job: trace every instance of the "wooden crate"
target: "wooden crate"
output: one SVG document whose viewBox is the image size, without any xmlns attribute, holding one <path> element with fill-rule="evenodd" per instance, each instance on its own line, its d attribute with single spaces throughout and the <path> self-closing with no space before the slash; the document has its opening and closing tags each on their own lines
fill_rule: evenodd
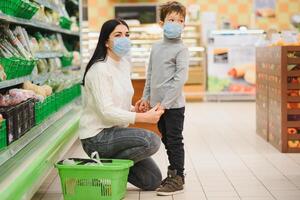
<svg viewBox="0 0 300 200">
<path fill-rule="evenodd" d="M 268 86 L 265 84 L 262 83 L 264 82 L 257 77 L 256 97 L 256 123 L 257 127 L 256 131 L 258 135 L 259 135 L 263 138 L 268 141 Z M 257 72 L 257 75 L 259 75 L 262 73 Z"/>
<path fill-rule="evenodd" d="M 256 104 L 257 112 L 257 134 L 261 135 L 261 136 L 282 152 L 300 152 L 300 134 L 292 134 L 288 134 L 288 129 L 291 128 L 299 129 L 298 133 L 300 133 L 300 107 L 288 109 L 288 104 L 293 103 L 300 104 L 300 46 L 287 46 L 281 47 L 265 47 L 257 48 L 256 54 L 257 76 L 257 106 Z M 298 96 L 288 96 L 288 90 L 298 90 Z M 299 82 L 295 83 L 290 83 L 287 81 L 293 77 L 299 77 Z M 299 69 L 289 71 L 288 68 L 292 65 L 299 65 Z M 296 55 L 296 57 L 291 57 L 292 55 Z"/>
</svg>

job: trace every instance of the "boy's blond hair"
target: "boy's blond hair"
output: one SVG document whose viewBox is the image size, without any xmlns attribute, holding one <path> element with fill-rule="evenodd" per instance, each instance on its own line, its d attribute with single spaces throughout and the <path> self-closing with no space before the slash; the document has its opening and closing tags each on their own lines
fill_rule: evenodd
<svg viewBox="0 0 300 200">
<path fill-rule="evenodd" d="M 186 10 L 185 6 L 184 6 L 180 3 L 176 1 L 168 1 L 167 3 L 160 5 L 159 9 L 160 11 L 160 20 L 164 22 L 165 19 L 167 15 L 173 12 L 175 12 L 181 15 L 185 18 L 186 14 Z"/>
</svg>

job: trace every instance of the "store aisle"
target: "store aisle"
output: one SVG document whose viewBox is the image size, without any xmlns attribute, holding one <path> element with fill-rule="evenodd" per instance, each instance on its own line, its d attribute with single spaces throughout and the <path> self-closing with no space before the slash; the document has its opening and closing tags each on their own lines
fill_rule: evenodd
<svg viewBox="0 0 300 200">
<path fill-rule="evenodd" d="M 156 196 L 155 192 L 146 192 L 140 191 L 134 187 L 129 185 L 126 200 L 219 200 L 269 200 L 273 199 L 282 200 L 300 200 L 300 154 L 282 154 L 255 134 L 255 103 L 191 103 L 187 105 L 185 128 L 186 166 L 186 180 L 185 193 L 168 197 L 160 197 Z M 32 200 L 57 200 L 62 199 L 59 179 L 54 171 L 40 189 Z M 166 173 L 166 156 L 162 147 L 159 152 L 154 156 L 161 168 L 165 176 Z M 69 152 L 68 156 L 79 157 L 84 155 L 83 151 L 78 141 Z"/>
</svg>

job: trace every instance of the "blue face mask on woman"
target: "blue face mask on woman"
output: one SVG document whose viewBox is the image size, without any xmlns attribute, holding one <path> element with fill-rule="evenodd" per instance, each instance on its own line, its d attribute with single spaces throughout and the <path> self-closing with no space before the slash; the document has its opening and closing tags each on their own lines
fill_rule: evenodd
<svg viewBox="0 0 300 200">
<path fill-rule="evenodd" d="M 179 38 L 180 38 L 181 35 L 183 30 L 183 25 L 180 24 L 175 22 L 166 22 L 163 27 L 164 33 L 165 36 L 170 39 Z"/>
<path fill-rule="evenodd" d="M 129 52 L 131 48 L 131 42 L 129 38 L 125 37 L 117 37 L 119 38 L 114 38 L 113 43 L 113 47 L 112 49 L 114 53 L 120 57 L 122 57 L 129 53 Z"/>
</svg>

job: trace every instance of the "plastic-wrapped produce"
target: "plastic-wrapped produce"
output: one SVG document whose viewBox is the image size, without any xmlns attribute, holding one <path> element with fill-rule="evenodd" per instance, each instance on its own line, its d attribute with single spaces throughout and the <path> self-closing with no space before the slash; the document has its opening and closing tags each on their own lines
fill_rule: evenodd
<svg viewBox="0 0 300 200">
<path fill-rule="evenodd" d="M 52 93 L 52 88 L 50 86 L 46 85 L 40 86 L 33 84 L 29 81 L 25 81 L 23 85 L 23 89 L 33 91 L 36 95 L 40 95 L 44 97 L 44 98 L 51 95 Z"/>
<path fill-rule="evenodd" d="M 0 94 L 0 106 L 3 107 L 10 106 L 10 99 L 9 95 L 4 95 Z"/>
<path fill-rule="evenodd" d="M 2 44 L 4 40 L 1 40 L 0 43 L 1 55 L 2 53 L 3 57 L 8 58 L 13 56 L 12 52 L 8 51 L 10 50 L 8 49 L 3 45 Z"/>
<path fill-rule="evenodd" d="M 62 36 L 61 34 L 56 34 L 58 41 L 60 44 L 60 48 L 64 54 L 68 54 L 68 51 L 65 46 L 63 41 Z"/>
<path fill-rule="evenodd" d="M 46 59 L 40 59 L 37 61 L 37 65 L 38 73 L 40 74 L 48 72 L 49 69 L 48 64 Z"/>
<path fill-rule="evenodd" d="M 38 42 L 39 46 L 39 50 L 42 51 L 48 51 L 52 50 L 50 48 L 50 46 L 47 40 L 46 41 L 46 37 L 45 39 L 40 32 L 36 32 L 38 33 L 34 33 L 36 34 L 34 35 Z"/>
<path fill-rule="evenodd" d="M 4 39 L 5 40 L 1 40 L 0 47 L 5 50 L 6 54 L 7 52 L 7 57 L 11 57 L 14 56 L 18 57 L 20 56 L 19 52 L 15 50 L 15 49 L 8 41 Z"/>
<path fill-rule="evenodd" d="M 24 30 L 21 28 L 23 27 L 17 26 L 14 31 L 13 33 L 14 33 L 21 43 L 27 52 L 31 52 L 30 47 L 28 43 L 29 42 L 25 40 L 28 39 L 24 36 L 28 34 L 27 33 L 24 28 Z"/>
<path fill-rule="evenodd" d="M 30 37 L 29 42 L 31 48 L 31 52 L 34 53 L 39 52 L 37 51 L 41 51 L 39 49 L 39 45 L 37 39 L 34 37 Z"/>
<path fill-rule="evenodd" d="M 31 48 L 29 36 L 26 30 L 24 30 L 26 29 L 21 27 L 21 29 L 22 29 L 25 40 L 29 48 L 29 50 L 33 56 L 32 48 L 31 50 Z"/>
<path fill-rule="evenodd" d="M 8 27 L 5 27 L 3 30 L 3 31 L 6 35 L 8 38 L 10 42 L 18 51 L 22 56 L 23 57 L 27 59 L 31 59 L 32 57 L 25 49 L 22 45 L 22 44 L 18 39 Z"/>
<path fill-rule="evenodd" d="M 13 89 L 9 90 L 9 95 L 15 99 L 16 99 L 20 102 L 24 101 L 30 98 L 38 99 L 36 95 L 33 91 L 21 89 Z"/>
<path fill-rule="evenodd" d="M 7 77 L 3 67 L 0 63 L 0 81 L 6 80 Z"/>
</svg>

